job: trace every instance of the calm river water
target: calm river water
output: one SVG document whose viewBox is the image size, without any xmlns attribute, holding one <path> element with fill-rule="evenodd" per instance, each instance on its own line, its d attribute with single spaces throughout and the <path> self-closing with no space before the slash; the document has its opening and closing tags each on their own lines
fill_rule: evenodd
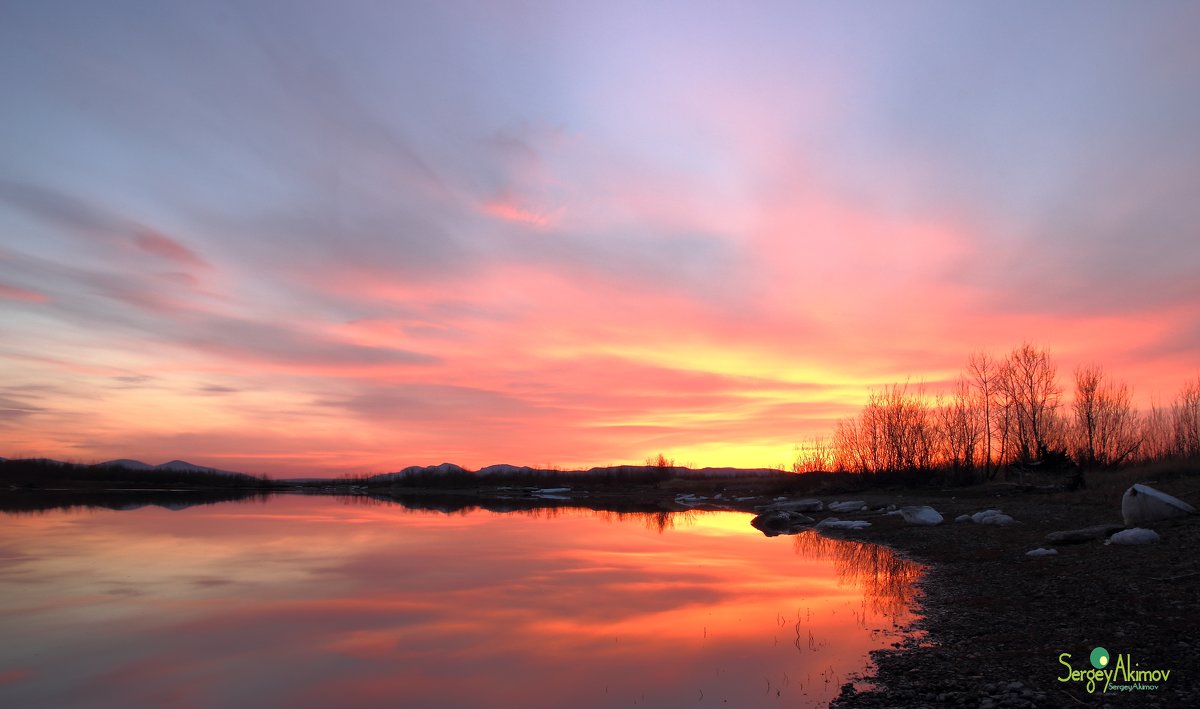
<svg viewBox="0 0 1200 709">
<path fill-rule="evenodd" d="M 620 514 L 578 510 L 442 513 L 319 497 L 283 495 L 262 500 L 171 509 L 153 505 L 124 510 L 78 508 L 0 515 L 0 707 L 298 707 L 393 706 L 436 707 L 823 706 L 868 663 L 868 652 L 898 640 L 897 626 L 908 621 L 917 568 L 881 547 L 806 534 L 765 539 L 742 513 Z"/>
</svg>

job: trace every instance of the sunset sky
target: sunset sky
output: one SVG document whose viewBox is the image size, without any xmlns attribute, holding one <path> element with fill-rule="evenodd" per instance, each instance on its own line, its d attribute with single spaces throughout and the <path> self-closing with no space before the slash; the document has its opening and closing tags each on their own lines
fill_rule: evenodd
<svg viewBox="0 0 1200 709">
<path fill-rule="evenodd" d="M 1095 361 L 1132 386 L 1138 405 L 1169 401 L 1200 365 L 1200 3 L 870 2 L 37 2 L 0 4 L 0 457 L 43 456 L 87 462 L 124 457 L 278 474 L 377 472 L 450 460 L 471 468 L 498 462 L 571 467 L 636 462 L 661 451 L 684 465 L 791 465 L 795 446 L 858 410 L 872 387 L 908 379 L 939 390 L 977 349 L 1002 354 L 1025 341 L 1050 348 L 1066 389 L 1074 366 Z"/>
</svg>

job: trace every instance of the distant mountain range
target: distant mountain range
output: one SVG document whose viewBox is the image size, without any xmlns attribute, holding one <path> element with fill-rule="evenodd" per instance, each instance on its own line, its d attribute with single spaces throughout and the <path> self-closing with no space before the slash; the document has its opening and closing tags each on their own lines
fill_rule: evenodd
<svg viewBox="0 0 1200 709">
<path fill-rule="evenodd" d="M 193 472 L 226 475 L 244 475 L 244 473 L 235 472 L 197 465 L 178 459 L 156 465 L 151 465 L 138 460 L 128 459 L 116 459 L 97 464 L 93 467 L 105 468 L 118 467 L 134 470 L 148 471 L 152 470 L 176 472 Z"/>
<path fill-rule="evenodd" d="M 776 469 L 758 468 L 709 467 L 697 469 L 681 466 L 625 465 L 594 467 L 584 470 L 572 470 L 544 469 L 504 464 L 491 465 L 472 471 L 449 462 L 438 465 L 424 466 L 410 466 L 396 472 L 373 475 L 368 479 L 379 481 L 391 481 L 414 477 L 424 477 L 440 475 L 465 475 L 505 477 L 567 477 L 571 475 L 601 477 L 637 476 L 652 473 L 659 473 L 666 477 L 695 479 L 700 478 L 731 478 L 766 477 L 792 474 Z"/>
<path fill-rule="evenodd" d="M 505 464 L 490 465 L 473 471 L 449 462 L 437 465 L 421 466 L 409 466 L 398 471 L 364 476 L 368 480 L 379 482 L 396 482 L 407 479 L 447 476 L 454 477 L 474 476 L 495 478 L 564 477 L 570 476 L 618 478 L 632 476 L 654 475 L 673 478 L 732 478 L 765 477 L 790 474 L 777 469 L 753 468 L 712 467 L 697 469 L 680 466 L 665 467 L 641 465 L 627 465 L 594 467 L 584 470 L 545 469 Z M 197 465 L 178 459 L 155 465 L 132 459 L 116 459 L 82 467 L 101 468 L 120 468 L 132 471 L 157 471 L 179 473 L 200 473 L 227 476 L 245 476 L 250 474 Z M 22 459 L 29 462 L 64 466 L 74 465 L 46 458 Z M 312 482 L 331 478 L 297 479 L 291 482 Z M 0 457 L 0 463 L 15 463 L 20 462 Z M 287 478 L 275 482 L 290 482 Z"/>
</svg>

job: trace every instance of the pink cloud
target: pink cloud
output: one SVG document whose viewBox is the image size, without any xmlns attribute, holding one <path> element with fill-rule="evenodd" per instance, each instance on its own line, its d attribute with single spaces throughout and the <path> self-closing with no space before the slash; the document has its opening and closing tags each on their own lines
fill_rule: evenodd
<svg viewBox="0 0 1200 709">
<path fill-rule="evenodd" d="M 182 265 L 198 267 L 206 267 L 209 265 L 193 251 L 176 240 L 160 232 L 150 229 L 142 229 L 133 237 L 135 246 L 144 252 Z"/>
<path fill-rule="evenodd" d="M 0 298 L 35 303 L 44 303 L 49 301 L 49 297 L 41 293 L 21 288 L 0 283 Z"/>
<path fill-rule="evenodd" d="M 501 196 L 486 201 L 480 206 L 483 212 L 493 217 L 504 221 L 527 225 L 539 228 L 548 228 L 557 220 L 555 215 L 534 210 L 524 205 L 510 196 Z"/>
</svg>

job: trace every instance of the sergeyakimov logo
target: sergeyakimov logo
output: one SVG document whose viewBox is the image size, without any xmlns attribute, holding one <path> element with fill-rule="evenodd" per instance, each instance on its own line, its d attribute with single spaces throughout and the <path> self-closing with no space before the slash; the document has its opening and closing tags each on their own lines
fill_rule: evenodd
<svg viewBox="0 0 1200 709">
<path fill-rule="evenodd" d="M 1091 669 L 1080 670 L 1072 668 L 1068 660 L 1072 657 L 1070 653 L 1061 653 L 1058 658 L 1060 663 L 1065 666 L 1065 674 L 1056 678 L 1061 682 L 1077 682 L 1086 681 L 1086 688 L 1089 693 L 1094 693 L 1101 682 L 1103 682 L 1102 692 L 1115 691 L 1151 691 L 1159 689 L 1162 683 L 1168 680 L 1171 673 L 1170 669 L 1140 669 L 1140 664 L 1133 662 L 1130 654 L 1118 654 L 1114 662 L 1108 651 L 1102 647 L 1095 647 L 1090 654 Z"/>
</svg>

